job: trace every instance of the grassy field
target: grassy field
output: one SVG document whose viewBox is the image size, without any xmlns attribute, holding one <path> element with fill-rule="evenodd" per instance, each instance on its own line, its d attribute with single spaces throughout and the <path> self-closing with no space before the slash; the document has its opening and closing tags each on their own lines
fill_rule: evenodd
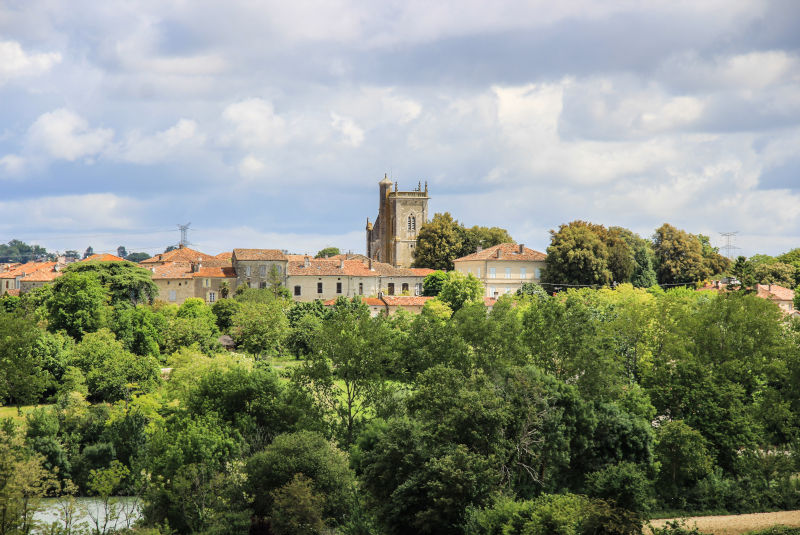
<svg viewBox="0 0 800 535">
<path fill-rule="evenodd" d="M 0 419 L 2 419 L 10 417 L 16 420 L 24 420 L 26 414 L 36 408 L 46 406 L 48 405 L 33 405 L 29 406 L 22 406 L 22 415 L 19 414 L 16 407 L 12 406 L 0 406 Z"/>
<path fill-rule="evenodd" d="M 765 529 L 777 525 L 782 525 L 790 527 L 800 527 L 800 511 L 789 511 L 736 515 L 693 517 L 687 519 L 687 527 L 696 526 L 700 532 L 716 535 L 740 535 L 751 531 Z M 669 519 L 659 519 L 651 522 L 654 527 L 662 527 Z"/>
</svg>

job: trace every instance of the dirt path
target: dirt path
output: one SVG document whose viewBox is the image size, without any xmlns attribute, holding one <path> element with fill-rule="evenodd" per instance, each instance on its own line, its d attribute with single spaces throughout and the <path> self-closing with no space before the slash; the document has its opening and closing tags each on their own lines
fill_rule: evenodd
<svg viewBox="0 0 800 535">
<path fill-rule="evenodd" d="M 716 535 L 738 535 L 754 530 L 767 528 L 776 525 L 784 525 L 792 527 L 800 527 L 800 510 L 769 513 L 763 513 L 736 515 L 718 516 L 694 517 L 687 519 L 687 528 L 696 525 L 701 532 Z M 653 526 L 658 527 L 664 526 L 666 519 L 652 521 Z"/>
</svg>

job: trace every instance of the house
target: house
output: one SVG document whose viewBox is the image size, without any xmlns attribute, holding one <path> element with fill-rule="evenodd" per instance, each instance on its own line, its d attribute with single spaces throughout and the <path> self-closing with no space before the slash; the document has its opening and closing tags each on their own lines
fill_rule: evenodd
<svg viewBox="0 0 800 535">
<path fill-rule="evenodd" d="M 236 274 L 236 286 L 245 285 L 251 288 L 267 288 L 271 286 L 270 273 L 275 268 L 278 279 L 284 285 L 286 281 L 287 267 L 289 260 L 287 256 L 283 251 L 276 249 L 234 249 L 231 256 L 231 262 Z"/>
<path fill-rule="evenodd" d="M 143 267 L 147 267 L 170 263 L 181 263 L 204 262 L 219 260 L 215 257 L 181 245 L 177 248 L 167 252 L 158 254 L 139 263 Z"/>
<path fill-rule="evenodd" d="M 778 305 L 785 314 L 791 314 L 795 312 L 794 303 L 795 291 L 775 284 L 756 284 L 756 296 L 769 300 Z"/>
<path fill-rule="evenodd" d="M 233 267 L 225 260 L 219 260 L 204 254 L 204 256 L 212 259 L 204 262 L 169 262 L 146 266 L 151 272 L 153 281 L 159 290 L 158 298 L 171 303 L 181 305 L 187 298 L 199 298 L 208 303 L 213 303 L 227 292 L 232 294 L 236 287 L 237 278 Z"/>
<path fill-rule="evenodd" d="M 361 298 L 362 302 L 369 307 L 372 318 L 382 313 L 392 315 L 400 309 L 404 309 L 413 314 L 419 314 L 426 303 L 434 297 L 412 296 L 386 296 L 381 294 L 377 297 L 367 297 Z M 327 307 L 332 307 L 335 303 L 337 299 L 330 299 L 322 303 Z"/>
<path fill-rule="evenodd" d="M 27 277 L 39 271 L 52 271 L 57 264 L 54 262 L 29 262 L 22 264 L 15 264 L 0 273 L 0 295 L 7 293 L 11 295 L 17 295 L 23 291 L 22 280 Z M 29 287 L 35 287 L 31 283 Z"/>
<path fill-rule="evenodd" d="M 288 262 L 287 286 L 294 300 L 301 301 L 325 300 L 334 299 L 341 296 L 350 298 L 356 296 L 376 296 L 382 293 L 389 296 L 402 295 L 421 295 L 423 276 L 408 268 L 397 268 L 385 263 L 369 260 L 323 259 L 315 259 L 305 255 L 301 260 L 292 260 Z"/>
<path fill-rule="evenodd" d="M 33 289 L 41 287 L 62 275 L 61 269 L 64 267 L 55 262 L 44 262 L 40 268 L 29 273 L 22 277 L 19 281 L 19 285 L 20 293 L 24 293 Z"/>
<path fill-rule="evenodd" d="M 454 270 L 465 275 L 472 274 L 483 283 L 487 297 L 496 297 L 500 295 L 514 293 L 525 283 L 540 283 L 542 270 L 545 265 L 546 254 L 526 247 L 522 244 L 505 243 L 484 249 L 480 249 L 475 253 L 454 260 Z"/>
</svg>

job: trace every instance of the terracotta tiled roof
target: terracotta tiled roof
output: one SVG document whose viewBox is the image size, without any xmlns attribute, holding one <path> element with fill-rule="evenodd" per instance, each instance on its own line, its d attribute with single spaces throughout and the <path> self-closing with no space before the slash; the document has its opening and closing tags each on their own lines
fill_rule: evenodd
<svg viewBox="0 0 800 535">
<path fill-rule="evenodd" d="M 11 296 L 19 296 L 20 294 L 20 289 L 7 289 L 3 292 Z"/>
<path fill-rule="evenodd" d="M 182 247 L 165 253 L 161 253 L 154 256 L 139 263 L 146 265 L 173 262 L 193 262 L 198 261 L 205 262 L 211 260 L 215 260 L 215 257 L 186 247 Z"/>
<path fill-rule="evenodd" d="M 479 260 L 492 260 L 515 261 L 544 261 L 547 254 L 522 246 L 522 252 L 520 253 L 520 245 L 511 243 L 505 243 L 497 245 L 458 259 L 453 262 Z M 499 250 L 500 257 L 497 256 Z"/>
<path fill-rule="evenodd" d="M 0 272 L 0 279 L 13 279 L 26 276 L 40 270 L 53 269 L 57 262 L 29 262 L 18 266 L 8 271 Z"/>
<path fill-rule="evenodd" d="M 216 267 L 208 267 L 204 266 L 199 268 L 196 272 L 192 273 L 193 277 L 198 278 L 235 278 L 236 274 L 234 269 L 232 266 Z"/>
<path fill-rule="evenodd" d="M 287 260 L 286 255 L 281 250 L 275 249 L 233 249 L 233 255 L 237 260 L 252 261 L 264 260 L 262 261 L 282 261 Z"/>
<path fill-rule="evenodd" d="M 774 284 L 769 285 L 765 284 L 757 284 L 757 296 L 767 299 L 782 301 L 793 301 L 795 294 L 793 290 Z"/>
<path fill-rule="evenodd" d="M 420 276 L 424 277 L 436 271 L 436 270 L 428 268 L 409 268 L 410 272 L 411 271 L 418 276 Z"/>
<path fill-rule="evenodd" d="M 384 295 L 383 298 L 389 306 L 425 306 L 423 305 L 434 297 L 422 296 L 392 296 Z"/>
<path fill-rule="evenodd" d="M 485 306 L 489 307 L 493 307 L 496 303 L 497 299 L 493 297 L 484 297 L 484 302 Z"/>
<path fill-rule="evenodd" d="M 44 268 L 33 272 L 26 276 L 21 279 L 21 282 L 49 282 L 57 278 L 62 275 L 62 272 L 55 270 L 53 266 L 49 268 Z"/>
<path fill-rule="evenodd" d="M 106 262 L 115 261 L 124 261 L 124 259 L 120 257 L 106 253 L 101 254 L 95 254 L 88 257 L 82 260 L 83 262 L 94 261 L 102 261 Z"/>
<path fill-rule="evenodd" d="M 379 274 L 374 271 L 370 271 L 369 267 L 360 261 L 356 260 L 347 260 L 341 261 L 322 259 L 309 259 L 309 264 L 306 268 L 305 261 L 289 261 L 286 273 L 290 276 L 350 276 L 373 277 Z"/>
<path fill-rule="evenodd" d="M 163 279 L 191 279 L 193 276 L 191 265 L 191 263 L 185 262 L 173 262 L 171 263 L 161 264 L 153 266 L 149 266 L 152 272 L 152 277 L 154 280 Z"/>
<path fill-rule="evenodd" d="M 373 297 L 361 297 L 360 299 L 362 303 L 366 304 L 368 306 L 381 306 L 386 307 L 385 303 L 381 299 Z M 325 306 L 333 306 L 337 299 L 329 299 L 322 304 Z"/>
<path fill-rule="evenodd" d="M 368 263 L 369 259 L 367 256 L 361 254 L 353 253 L 346 253 L 335 255 L 326 258 L 332 260 L 342 260 L 340 259 L 349 260 L 359 260 Z"/>
<path fill-rule="evenodd" d="M 232 251 L 227 251 L 229 252 L 223 252 L 216 255 L 215 254 L 215 258 L 223 260 L 228 260 L 229 262 L 232 258 L 232 254 L 233 255 Z"/>
</svg>

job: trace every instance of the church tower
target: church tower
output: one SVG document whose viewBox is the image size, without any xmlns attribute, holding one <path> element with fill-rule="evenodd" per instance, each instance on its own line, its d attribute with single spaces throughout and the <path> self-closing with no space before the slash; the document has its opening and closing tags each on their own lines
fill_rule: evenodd
<svg viewBox="0 0 800 535">
<path fill-rule="evenodd" d="M 373 260 L 389 263 L 396 267 L 410 267 L 413 262 L 417 235 L 421 225 L 428 221 L 428 190 L 427 181 L 423 189 L 421 181 L 414 191 L 399 191 L 397 183 L 392 184 L 386 175 L 379 183 L 379 213 L 373 225 L 367 218 L 366 235 L 366 255 Z"/>
</svg>

